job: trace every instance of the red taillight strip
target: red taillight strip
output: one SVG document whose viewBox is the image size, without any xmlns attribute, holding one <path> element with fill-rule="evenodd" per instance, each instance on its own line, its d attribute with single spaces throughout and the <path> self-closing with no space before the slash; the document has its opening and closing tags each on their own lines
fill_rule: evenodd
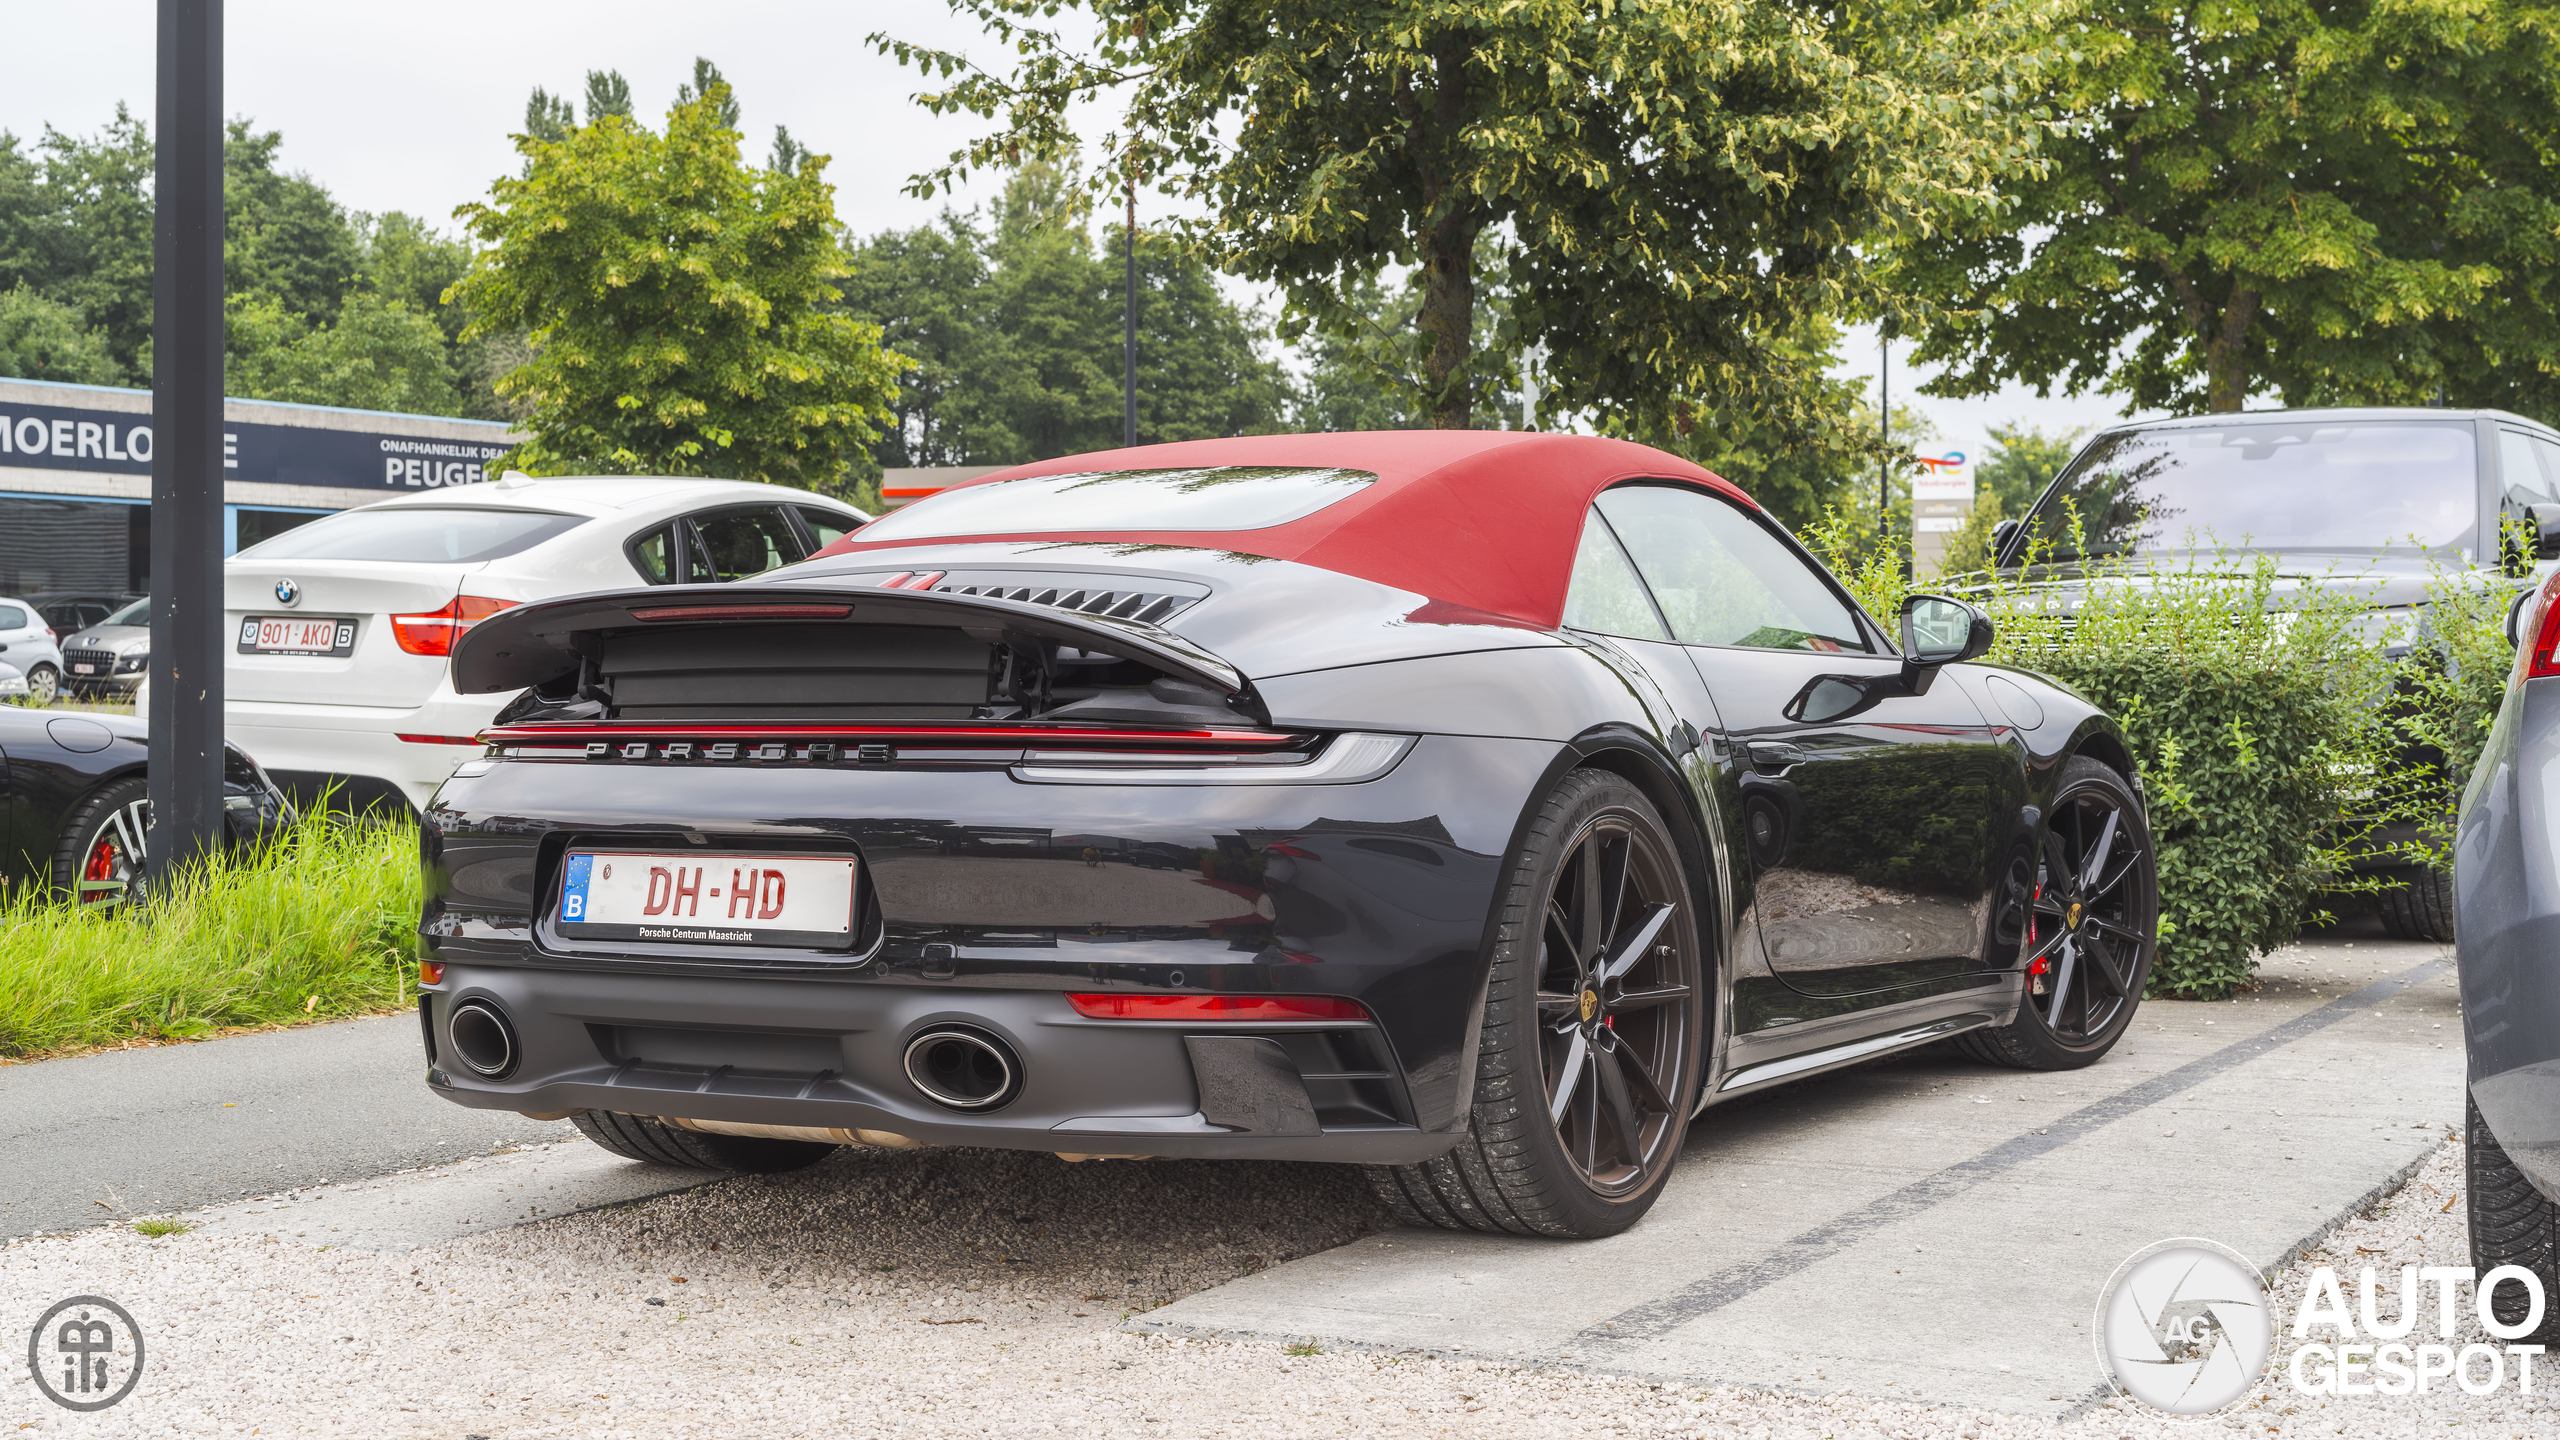
<svg viewBox="0 0 2560 1440">
<path fill-rule="evenodd" d="M 797 620 L 842 619 L 850 615 L 850 605 L 714 605 L 635 608 L 630 611 L 635 621 L 650 622 L 727 620 Z"/>
<path fill-rule="evenodd" d="M 2560 647 L 2560 572 L 2556 572 L 2543 582 L 2534 600 L 2528 602 L 2527 617 L 2538 614 L 2539 623 L 2529 648 L 2520 647 L 2519 659 L 2524 668 L 2523 679 L 2560 677 L 2560 656 L 2555 656 L 2555 649 Z"/>
<path fill-rule="evenodd" d="M 1195 995 L 1072 993 L 1066 997 L 1079 1015 L 1086 1018 L 1197 1022 L 1365 1021 L 1371 1018 L 1365 1007 L 1355 1000 L 1333 996 L 1274 995 Z"/>
<path fill-rule="evenodd" d="M 1046 746 L 1169 746 L 1187 749 L 1275 749 L 1302 742 L 1303 735 L 1264 731 L 1212 729 L 1169 731 L 1047 728 L 1019 726 L 776 725 L 726 724 L 696 725 L 668 722 L 644 724 L 535 724 L 491 727 L 479 738 L 497 744 L 677 739 L 839 739 L 958 745 L 997 741 L 1016 742 L 1037 741 Z"/>
<path fill-rule="evenodd" d="M 457 745 L 481 745 L 482 741 L 474 737 L 430 734 L 396 733 L 395 739 L 407 743 Z"/>
</svg>

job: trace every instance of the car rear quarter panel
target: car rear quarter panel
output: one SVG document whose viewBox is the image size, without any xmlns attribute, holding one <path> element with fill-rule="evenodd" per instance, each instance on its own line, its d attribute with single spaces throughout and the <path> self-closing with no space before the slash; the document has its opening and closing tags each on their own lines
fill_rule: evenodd
<svg viewBox="0 0 2560 1440">
<path fill-rule="evenodd" d="M 2457 955 L 2471 1094 L 2502 1146 L 2545 1195 L 2560 1201 L 2560 853 L 2555 853 L 2555 823 L 2560 823 L 2560 682 L 2539 679 L 2511 690 L 2495 722 L 2464 799 L 2457 831 L 2455 864 Z"/>
</svg>

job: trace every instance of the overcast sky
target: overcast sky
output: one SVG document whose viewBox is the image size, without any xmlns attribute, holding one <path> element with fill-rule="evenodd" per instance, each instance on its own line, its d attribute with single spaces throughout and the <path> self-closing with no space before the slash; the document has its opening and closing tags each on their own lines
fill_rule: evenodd
<svg viewBox="0 0 2560 1440">
<path fill-rule="evenodd" d="M 282 164 L 313 175 L 343 203 L 362 210 L 406 210 L 450 227 L 453 207 L 484 196 L 489 181 L 517 164 L 507 136 L 520 128 L 532 87 L 578 96 L 588 69 L 620 69 L 644 119 L 661 115 L 700 54 L 714 60 L 738 94 L 750 158 L 762 160 L 778 123 L 808 148 L 830 154 L 840 217 L 859 233 L 928 222 L 944 205 L 900 193 L 907 176 L 938 163 L 984 122 L 932 116 L 909 101 L 919 79 L 864 43 L 874 30 L 998 59 L 995 48 L 935 0 L 820 4 L 778 0 L 678 4 L 660 0 L 441 0 L 426 6 L 299 0 L 229 0 L 225 110 L 283 134 Z M 9 57 L 0 94 L 0 127 L 30 143 L 48 125 L 75 133 L 96 131 L 123 101 L 147 121 L 153 105 L 153 6 L 143 0 L 0 0 L 0 47 Z M 2022 419 L 2050 430 L 2107 423 L 2118 409 L 2104 398 L 2041 400 L 2024 390 L 1962 403 L 1924 399 L 1898 354 L 1892 391 L 1930 414 L 1948 448 L 1980 455 L 1989 425 Z M 1878 368 L 1872 332 L 1861 333 L 1844 354 L 1843 373 L 1874 379 Z M 963 207 L 987 198 L 996 187 L 987 180 L 954 198 Z"/>
</svg>

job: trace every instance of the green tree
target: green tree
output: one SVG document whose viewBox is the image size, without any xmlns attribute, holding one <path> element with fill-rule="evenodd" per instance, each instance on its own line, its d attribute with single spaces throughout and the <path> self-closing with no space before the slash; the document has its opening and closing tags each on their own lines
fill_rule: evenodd
<svg viewBox="0 0 2560 1440">
<path fill-rule="evenodd" d="M 363 250 L 353 221 L 322 187 L 306 175 L 281 173 L 274 160 L 282 141 L 280 131 L 253 132 L 245 119 L 229 122 L 225 148 L 225 282 L 227 294 L 270 295 L 287 309 L 323 321 L 331 317 L 358 276 Z"/>
<path fill-rule="evenodd" d="M 810 156 L 794 176 L 751 170 L 739 161 L 739 132 L 719 123 L 728 88 L 721 86 L 669 111 L 663 136 L 608 112 L 557 141 L 518 136 L 525 173 L 495 181 L 490 199 L 456 211 L 484 247 L 445 298 L 467 308 L 466 339 L 527 331 L 535 352 L 499 382 L 500 393 L 528 403 L 530 440 L 510 460 L 526 470 L 696 473 L 817 486 L 837 485 L 885 421 L 903 359 L 881 349 L 879 327 L 843 313 L 836 282 L 849 274 L 849 257 L 837 236 L 825 156 Z"/>
<path fill-rule="evenodd" d="M 120 385 L 124 376 L 100 333 L 84 327 L 76 309 L 46 297 L 22 283 L 0 292 L 0 376 L 96 385 Z"/>
<path fill-rule="evenodd" d="M 844 286 L 847 311 L 881 325 L 884 346 L 916 362 L 899 374 L 892 421 L 872 447 L 879 465 L 898 468 L 996 462 L 978 457 L 1013 454 L 1019 447 L 1009 428 L 990 435 L 991 413 L 978 399 L 982 386 L 999 371 L 1003 337 L 995 322 L 986 238 L 969 217 L 946 211 L 937 224 L 878 234 L 855 249 L 854 272 Z"/>
<path fill-rule="evenodd" d="M 153 213 L 150 192 L 153 150 L 144 126 L 119 104 L 114 119 L 95 137 L 71 137 L 48 126 L 38 147 L 42 153 L 42 185 L 32 207 L 16 221 L 28 235 L 29 267 L 14 278 L 73 308 L 104 337 L 108 350 L 130 381 L 148 381 L 145 353 L 152 323 Z"/>
<path fill-rule="evenodd" d="M 1976 467 L 1976 497 L 1988 497 L 1996 508 L 1997 518 L 2021 518 L 2050 482 L 2077 452 L 2087 429 L 2078 426 L 2052 436 L 2021 422 L 1990 428 L 1991 448 Z"/>
<path fill-rule="evenodd" d="M 1242 7 L 1211 0 L 1080 0 L 1100 21 L 1097 45 L 1080 51 L 1046 23 L 1062 0 L 954 0 L 1018 58 L 1003 74 L 973 67 L 962 55 L 874 35 L 873 44 L 948 84 L 918 97 L 931 110 L 1004 117 L 1000 127 L 910 183 L 924 194 L 976 168 L 1063 149 L 1079 102 L 1118 89 L 1125 104 L 1093 184 L 1112 190 L 1130 173 L 1206 207 L 1191 237 L 1226 270 L 1282 287 L 1284 332 L 1360 333 L 1359 279 L 1393 263 L 1420 273 L 1419 364 L 1410 406 L 1438 427 L 1475 424 L 1477 351 L 1544 343 L 1553 358 L 1542 412 L 1663 420 L 1683 395 L 1733 395 L 1784 421 L 1803 416 L 1805 376 L 1757 337 L 1783 333 L 1808 315 L 1892 304 L 1865 256 L 1894 231 L 1975 218 L 2000 181 L 2026 161 L 2038 125 L 2014 105 L 2059 4 L 2028 0 L 1966 5 L 1897 0 L 1847 13 L 1823 5 L 1712 0 L 1388 0 L 1368 6 L 1301 0 Z M 1504 237 L 1497 271 L 1509 297 L 1509 321 L 1491 338 L 1477 333 L 1480 240 L 1489 232 Z"/>
<path fill-rule="evenodd" d="M 2274 390 L 2288 403 L 2424 401 L 2441 389 L 2458 399 L 2530 398 L 2560 385 L 2554 258 L 2560 258 L 2560 157 L 2547 138 L 2560 93 L 2560 10 L 2517 0 L 2401 0 L 2400 4 L 2206 4 L 2191 0 L 2090 0 L 2062 30 L 2042 98 L 2067 118 L 2038 171 L 2011 178 L 2009 231 L 1934 238 L 1904 251 L 1905 284 L 1950 298 L 1928 325 L 1919 359 L 1948 366 L 1934 393 L 1987 393 L 2006 380 L 2125 395 L 2133 406 L 2185 412 L 2239 410 L 2253 393 Z"/>
<path fill-rule="evenodd" d="M 416 414 L 449 415 L 463 408 L 452 371 L 447 337 L 434 319 L 413 304 L 365 289 L 350 295 L 331 324 L 292 335 L 297 321 L 270 302 L 251 301 L 235 309 L 231 335 L 242 348 L 226 374 L 228 392 L 245 397 Z"/>
</svg>

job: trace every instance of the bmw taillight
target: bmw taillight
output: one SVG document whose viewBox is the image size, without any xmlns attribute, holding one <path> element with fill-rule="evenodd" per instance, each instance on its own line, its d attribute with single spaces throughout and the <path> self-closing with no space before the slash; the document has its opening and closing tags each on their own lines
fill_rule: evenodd
<svg viewBox="0 0 2560 1440">
<path fill-rule="evenodd" d="M 1079 1015 L 1088 1018 L 1159 1021 L 1267 1023 L 1297 1021 L 1367 1021 L 1371 1016 L 1361 1003 L 1344 997 L 1296 995 L 1209 995 L 1070 993 L 1066 997 Z"/>
<path fill-rule="evenodd" d="M 2518 660 L 2523 669 L 2522 679 L 2560 677 L 2560 658 L 2555 658 L 2555 649 L 2560 647 L 2560 571 L 2556 571 L 2542 585 L 2527 606 L 2524 626 L 2519 626 L 2519 634 L 2530 634 L 2529 644 L 2520 648 Z"/>
<path fill-rule="evenodd" d="M 520 602 L 472 596 L 459 596 L 437 611 L 388 617 L 397 643 L 406 653 L 424 656 L 449 656 L 456 638 L 473 624 Z"/>
</svg>

